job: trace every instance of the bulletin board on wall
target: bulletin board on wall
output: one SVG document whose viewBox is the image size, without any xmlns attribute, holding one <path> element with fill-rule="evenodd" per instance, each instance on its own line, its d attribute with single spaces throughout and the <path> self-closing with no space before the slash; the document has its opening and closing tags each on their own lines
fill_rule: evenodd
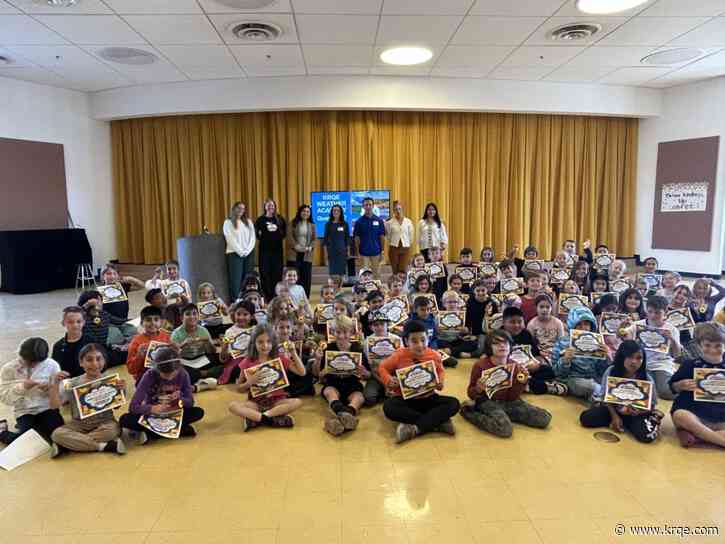
<svg viewBox="0 0 725 544">
<path fill-rule="evenodd" d="M 691 251 L 710 251 L 711 243 L 715 199 L 717 188 L 717 170 L 719 146 L 719 136 L 665 142 L 659 143 L 658 150 L 652 241 L 652 249 L 669 249 Z"/>
</svg>

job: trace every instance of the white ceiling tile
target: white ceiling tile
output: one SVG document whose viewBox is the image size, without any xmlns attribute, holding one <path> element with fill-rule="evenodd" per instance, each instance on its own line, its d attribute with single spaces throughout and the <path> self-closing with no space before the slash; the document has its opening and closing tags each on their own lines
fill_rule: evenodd
<svg viewBox="0 0 725 544">
<path fill-rule="evenodd" d="M 95 44 L 143 44 L 147 42 L 117 15 L 87 15 L 83 16 L 61 15 L 38 15 L 37 19 L 66 38 L 73 43 L 86 45 Z"/>
<path fill-rule="evenodd" d="M 275 24 L 282 30 L 282 35 L 274 43 L 298 43 L 298 38 L 293 17 L 291 14 L 278 13 L 260 14 L 238 14 L 218 14 L 209 16 L 211 21 L 221 35 L 225 42 L 231 45 L 248 44 L 253 44 L 259 42 L 244 42 L 235 37 L 231 31 L 232 27 L 241 22 L 263 22 Z"/>
<path fill-rule="evenodd" d="M 524 46 L 517 49 L 504 61 L 503 65 L 508 66 L 544 66 L 557 67 L 567 62 L 583 51 L 584 47 L 543 46 L 542 46 Z"/>
<path fill-rule="evenodd" d="M 487 15 L 510 16 L 551 16 L 560 8 L 565 0 L 478 0 L 471 11 L 470 15 Z"/>
<path fill-rule="evenodd" d="M 693 29 L 708 19 L 700 17 L 637 17 L 630 20 L 608 35 L 600 41 L 600 45 L 652 45 L 657 46 L 665 43 Z"/>
<path fill-rule="evenodd" d="M 597 21 L 605 18 L 604 16 L 587 14 L 579 11 L 576 5 L 576 0 L 567 0 L 560 10 L 556 12 L 556 16 L 566 16 L 582 18 L 596 18 Z M 645 4 L 637 6 L 631 9 L 616 13 L 615 16 L 624 17 L 630 17 L 636 15 L 644 10 L 658 0 L 650 0 L 649 4 Z"/>
<path fill-rule="evenodd" d="M 552 17 L 539 27 L 533 35 L 526 41 L 526 45 L 547 45 L 558 44 L 564 46 L 575 46 L 590 45 L 597 42 L 609 33 L 627 21 L 627 17 L 610 17 L 591 19 L 592 18 L 569 17 Z M 587 22 L 600 24 L 602 29 L 587 39 L 574 42 L 565 42 L 553 41 L 549 36 L 550 32 L 565 25 L 577 23 L 585 23 Z"/>
<path fill-rule="evenodd" d="M 296 13 L 329 14 L 379 14 L 380 12 L 383 0 L 294 0 L 294 9 Z"/>
<path fill-rule="evenodd" d="M 451 42 L 454 44 L 501 45 L 519 45 L 547 19 L 543 17 L 501 17 L 467 16 Z"/>
<path fill-rule="evenodd" d="M 589 66 L 571 67 L 567 65 L 559 68 L 544 78 L 548 81 L 582 83 L 588 83 L 596 81 L 616 69 L 609 66 Z"/>
<path fill-rule="evenodd" d="M 656 49 L 651 47 L 633 46 L 602 46 L 596 45 L 585 50 L 571 61 L 566 66 L 579 68 L 590 67 L 612 67 L 635 66 L 640 64 L 640 59 Z"/>
<path fill-rule="evenodd" d="M 430 75 L 433 77 L 450 78 L 484 78 L 491 70 L 493 66 L 487 68 L 483 67 L 478 68 L 472 67 L 455 67 L 451 68 L 445 67 L 437 67 L 432 68 Z"/>
<path fill-rule="evenodd" d="M 266 77 L 289 76 L 306 76 L 306 71 L 304 66 L 284 66 L 280 67 L 270 66 L 254 66 L 246 69 L 250 77 Z"/>
<path fill-rule="evenodd" d="M 725 67 L 725 51 L 720 51 L 705 57 L 693 63 L 689 64 L 680 71 L 693 70 L 694 71 L 713 68 L 718 68 Z"/>
<path fill-rule="evenodd" d="M 268 5 L 260 9 L 241 9 L 237 7 L 230 7 L 235 5 L 232 0 L 225 0 L 225 2 L 214 0 L 198 0 L 201 7 L 208 13 L 238 13 L 242 12 L 251 13 L 277 13 L 282 12 L 291 13 L 292 9 L 289 0 L 274 0 Z"/>
<path fill-rule="evenodd" d="M 189 79 L 159 53 L 160 52 L 151 46 L 147 45 L 134 45 L 134 48 L 152 53 L 159 58 L 154 63 L 147 65 L 127 65 L 103 60 L 100 56 L 100 51 L 116 44 L 103 44 L 86 46 L 82 48 L 105 62 L 106 64 L 122 74 L 137 84 L 185 81 Z"/>
<path fill-rule="evenodd" d="M 0 14 L 22 13 L 20 11 L 20 10 L 13 6 L 3 0 L 0 0 Z"/>
<path fill-rule="evenodd" d="M 390 43 L 443 44 L 448 42 L 461 21 L 462 16 L 398 16 L 390 15 L 381 17 L 377 40 L 378 44 Z"/>
<path fill-rule="evenodd" d="M 221 45 L 168 45 L 159 46 L 159 50 L 180 70 L 193 80 L 214 79 L 244 77 L 245 75 L 227 46 Z"/>
<path fill-rule="evenodd" d="M 368 75 L 370 71 L 369 67 L 357 66 L 320 66 L 310 65 L 307 72 L 311 75 Z"/>
<path fill-rule="evenodd" d="M 548 74 L 552 71 L 552 67 L 541 66 L 529 67 L 511 66 L 500 66 L 490 73 L 488 77 L 492 79 L 518 80 L 535 81 L 540 79 Z"/>
<path fill-rule="evenodd" d="M 260 75 L 296 75 L 300 73 L 305 74 L 305 65 L 299 45 L 263 45 L 230 46 L 230 49 L 246 73 L 251 76 Z"/>
<path fill-rule="evenodd" d="M 40 67 L 26 67 L 4 68 L 0 67 L 0 77 L 23 80 L 45 85 L 68 88 L 72 88 L 69 82 L 51 71 Z"/>
<path fill-rule="evenodd" d="M 638 67 L 628 67 L 618 69 L 599 80 L 599 83 L 615 85 L 639 85 L 672 71 L 672 68 Z"/>
<path fill-rule="evenodd" d="M 3 66 L 13 67 L 34 66 L 34 64 L 31 59 L 27 57 L 23 57 L 19 52 L 6 48 L 0 47 L 0 56 L 4 57 L 9 60 L 11 64 Z"/>
<path fill-rule="evenodd" d="M 193 14 L 202 12 L 197 0 L 105 0 L 103 1 L 117 13 L 125 15 L 126 14 Z"/>
<path fill-rule="evenodd" d="M 429 74 L 431 70 L 430 66 L 422 66 L 374 66 L 371 70 L 371 74 L 385 76 L 413 76 L 417 77 L 430 75 Z"/>
<path fill-rule="evenodd" d="M 50 6 L 47 2 L 35 0 L 10 0 L 8 1 L 28 14 L 110 14 L 114 13 L 101 0 L 84 0 L 73 6 L 68 7 L 58 6 Z"/>
<path fill-rule="evenodd" d="M 484 69 L 488 67 L 489 70 L 504 60 L 515 48 L 511 46 L 471 46 L 449 45 L 440 56 L 436 64 L 436 68 L 479 68 Z"/>
<path fill-rule="evenodd" d="M 164 15 L 128 15 L 123 17 L 136 31 L 153 44 L 221 44 L 222 42 L 216 30 L 205 15 L 183 15 L 168 14 Z"/>
<path fill-rule="evenodd" d="M 308 65 L 313 66 L 332 66 L 349 67 L 370 66 L 373 56 L 373 46 L 357 45 L 303 45 L 304 56 Z"/>
<path fill-rule="evenodd" d="M 374 44 L 378 23 L 378 16 L 368 15 L 297 15 L 296 20 L 300 41 L 304 43 L 325 44 Z"/>
<path fill-rule="evenodd" d="M 645 17 L 652 16 L 714 16 L 725 13 L 725 0 L 699 0 L 690 2 L 682 0 L 659 0 L 640 14 Z"/>
<path fill-rule="evenodd" d="M 671 41 L 668 45 L 714 46 L 725 45 L 725 17 L 717 17 L 709 21 L 695 29 Z"/>
<path fill-rule="evenodd" d="M 463 15 L 467 13 L 474 1 L 472 0 L 385 0 L 383 7 L 383 14 L 396 15 Z"/>
<path fill-rule="evenodd" d="M 9 45 L 14 44 L 64 44 L 69 43 L 64 38 L 27 15 L 0 15 L 0 43 Z"/>
</svg>

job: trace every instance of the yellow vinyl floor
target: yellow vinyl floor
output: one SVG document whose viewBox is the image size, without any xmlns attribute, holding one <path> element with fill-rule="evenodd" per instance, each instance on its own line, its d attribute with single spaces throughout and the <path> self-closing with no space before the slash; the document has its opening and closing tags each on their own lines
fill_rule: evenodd
<svg viewBox="0 0 725 544">
<path fill-rule="evenodd" d="M 511 439 L 499 439 L 485 434 L 456 416 L 457 436 L 429 435 L 397 447 L 394 443 L 394 425 L 384 418 L 380 406 L 362 411 L 359 429 L 336 440 L 321 429 L 327 412 L 321 398 L 306 398 L 293 429 L 258 429 L 242 434 L 239 420 L 227 413 L 227 403 L 240 395 L 229 388 L 197 394 L 196 401 L 207 413 L 196 426 L 198 437 L 132 448 L 124 458 L 110 454 L 70 454 L 55 460 L 41 458 L 10 472 L 0 472 L 0 543 L 71 543 L 178 544 L 187 543 L 282 544 L 471 543 L 539 544 L 626 542 L 725 542 L 725 451 L 707 448 L 684 450 L 678 444 L 668 415 L 661 438 L 651 445 L 639 444 L 626 434 L 618 444 L 595 441 L 592 430 L 580 428 L 577 417 L 586 406 L 578 400 L 529 395 L 526 399 L 553 412 L 552 426 L 544 431 L 517 426 Z M 0 295 L 0 319 L 4 328 L 0 344 L 0 361 L 10 361 L 21 339 L 41 335 L 51 344 L 61 336 L 60 309 L 74 301 L 76 293 L 70 290 L 38 295 Z M 719 527 L 720 536 L 632 536 L 632 527 Z M 471 359 L 448 371 L 445 392 L 464 400 Z M 133 317 L 144 303 L 142 293 L 131 293 Z M 0 408 L 0 418 L 11 415 L 7 407 Z M 615 534 L 623 526 L 626 536 Z"/>
</svg>

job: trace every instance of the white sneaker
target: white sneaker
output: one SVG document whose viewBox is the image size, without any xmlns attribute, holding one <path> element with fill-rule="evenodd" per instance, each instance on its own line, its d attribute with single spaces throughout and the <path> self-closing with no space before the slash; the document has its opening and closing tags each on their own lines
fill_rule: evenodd
<svg viewBox="0 0 725 544">
<path fill-rule="evenodd" d="M 196 387 L 197 393 L 208 390 L 213 390 L 217 388 L 218 384 L 217 379 L 213 378 L 202 378 L 195 383 Z"/>
</svg>

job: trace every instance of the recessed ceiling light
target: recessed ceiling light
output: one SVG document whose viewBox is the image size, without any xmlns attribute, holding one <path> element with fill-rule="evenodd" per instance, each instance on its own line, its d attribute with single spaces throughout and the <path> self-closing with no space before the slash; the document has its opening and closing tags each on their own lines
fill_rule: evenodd
<svg viewBox="0 0 725 544">
<path fill-rule="evenodd" d="M 380 55 L 380 59 L 386 64 L 410 66 L 411 65 L 423 64 L 432 58 L 433 52 L 429 49 L 421 47 L 395 47 L 383 51 Z"/>
<path fill-rule="evenodd" d="M 576 5 L 578 10 L 584 13 L 606 15 L 626 11 L 646 3 L 650 0 L 577 0 Z"/>
<path fill-rule="evenodd" d="M 274 0 L 217 0 L 217 2 L 232 8 L 246 10 L 255 10 L 265 8 L 277 2 Z"/>
<path fill-rule="evenodd" d="M 126 47 L 106 47 L 98 53 L 103 59 L 120 64 L 133 65 L 146 65 L 154 63 L 157 59 L 156 55 L 148 51 Z"/>
<path fill-rule="evenodd" d="M 695 48 L 676 48 L 672 49 L 659 51 L 650 54 L 642 58 L 640 62 L 644 64 L 657 65 L 673 65 L 691 61 L 699 57 L 703 54 L 702 50 Z"/>
<path fill-rule="evenodd" d="M 78 0 L 36 0 L 36 3 L 46 4 L 53 7 L 71 7 L 78 3 Z"/>
</svg>

